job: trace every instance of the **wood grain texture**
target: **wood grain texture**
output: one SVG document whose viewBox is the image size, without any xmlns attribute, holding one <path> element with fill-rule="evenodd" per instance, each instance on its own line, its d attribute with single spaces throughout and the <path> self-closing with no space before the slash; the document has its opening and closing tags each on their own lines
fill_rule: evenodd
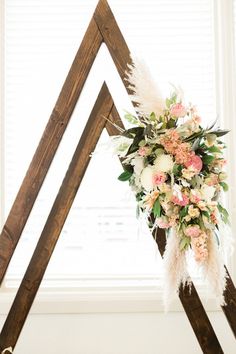
<svg viewBox="0 0 236 354">
<path fill-rule="evenodd" d="M 2 281 L 7 268 L 23 230 L 30 213 L 38 194 L 49 168 L 73 111 L 94 60 L 102 42 L 102 37 L 93 18 L 89 25 L 79 49 L 73 62 L 58 99 L 53 110 L 50 118 L 28 170 L 20 188 L 0 236 L 0 285 Z"/>
<path fill-rule="evenodd" d="M 191 292 L 189 286 L 181 287 L 179 291 L 179 297 L 193 330 L 196 336 L 203 353 L 210 354 L 218 354 L 223 353 L 223 351 L 216 335 L 205 310 L 202 304 L 195 287 L 191 281 Z M 110 135 L 115 135 L 119 134 L 119 130 L 116 129 L 109 121 L 113 122 L 119 126 L 119 127 L 124 128 L 123 124 L 114 104 L 108 120 L 106 124 L 106 129 Z M 160 253 L 163 258 L 166 242 L 166 237 L 164 229 L 155 229 L 153 232 L 153 237 L 157 244 Z M 154 220 L 152 215 L 152 217 L 152 223 Z"/>
<path fill-rule="evenodd" d="M 15 298 L 0 335 L 0 352 L 5 348 L 10 347 L 14 348 L 39 287 L 48 264 L 60 234 L 85 172 L 89 163 L 91 154 L 95 149 L 98 140 L 107 121 L 102 116 L 108 117 L 113 105 L 113 101 L 108 91 L 106 84 L 103 84 L 101 90 L 76 149 L 66 174 L 51 210 L 35 250 Z"/>
<path fill-rule="evenodd" d="M 129 85 L 125 79 L 126 75 L 125 73 L 128 68 L 127 65 L 132 63 L 130 52 L 122 34 L 118 26 L 114 16 L 106 0 L 100 0 L 97 6 L 93 17 L 100 31 L 105 43 L 106 44 L 114 62 L 117 68 L 119 74 L 129 94 L 133 92 L 128 87 Z"/>
<path fill-rule="evenodd" d="M 225 290 L 224 294 L 226 305 L 221 307 L 227 319 L 233 333 L 236 339 L 236 289 L 228 271 L 227 267 L 224 268 L 226 268 L 227 276 L 228 276 L 227 281 L 226 292 Z"/>
</svg>

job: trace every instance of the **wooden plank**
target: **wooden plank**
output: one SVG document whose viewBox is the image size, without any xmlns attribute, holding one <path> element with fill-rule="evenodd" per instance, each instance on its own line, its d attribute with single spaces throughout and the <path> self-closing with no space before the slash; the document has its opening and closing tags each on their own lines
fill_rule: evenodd
<svg viewBox="0 0 236 354">
<path fill-rule="evenodd" d="M 221 307 L 227 319 L 233 333 L 236 339 L 236 289 L 228 271 L 227 267 L 226 266 L 227 276 L 228 276 L 227 281 L 226 291 L 224 293 L 226 304 L 227 305 Z"/>
<path fill-rule="evenodd" d="M 60 189 L 55 200 L 37 245 L 8 315 L 0 335 L 0 353 L 5 348 L 10 347 L 14 348 L 37 292 L 49 261 L 60 234 L 85 172 L 90 160 L 90 154 L 94 151 L 98 140 L 106 123 L 105 117 L 109 116 L 113 103 L 112 99 L 105 83 L 103 85 L 76 149 Z"/>
<path fill-rule="evenodd" d="M 63 86 L 48 123 L 42 137 L 31 163 L 21 186 L 15 200 L 0 236 L 0 285 L 2 281 L 7 268 L 23 230 L 40 189 L 68 123 L 92 65 L 102 42 L 102 37 L 93 18 L 89 25 L 79 49 Z"/>
<path fill-rule="evenodd" d="M 179 297 L 194 332 L 196 336 L 203 353 L 210 354 L 216 354 L 223 353 L 223 351 L 216 335 L 203 306 L 193 283 L 191 281 L 191 292 L 189 286 L 181 287 L 179 293 Z M 114 105 L 110 114 L 109 119 L 106 124 L 106 128 L 110 136 L 111 135 L 116 135 L 120 133 L 109 121 L 113 122 L 124 129 L 123 123 Z M 153 236 L 156 242 L 162 258 L 165 250 L 166 240 L 165 231 L 162 229 L 154 229 Z"/>
<path fill-rule="evenodd" d="M 130 52 L 123 36 L 118 26 L 114 16 L 106 0 L 100 0 L 93 16 L 101 33 L 110 53 L 118 71 L 121 78 L 128 92 L 129 93 L 133 92 L 129 88 L 129 83 L 125 79 L 126 75 L 125 73 L 127 69 L 127 64 L 131 64 L 132 62 L 130 55 Z"/>
</svg>

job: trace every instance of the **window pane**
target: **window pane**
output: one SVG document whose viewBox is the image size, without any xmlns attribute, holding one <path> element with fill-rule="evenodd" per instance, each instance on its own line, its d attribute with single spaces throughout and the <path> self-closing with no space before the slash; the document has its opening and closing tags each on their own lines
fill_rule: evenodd
<svg viewBox="0 0 236 354">
<path fill-rule="evenodd" d="M 6 4 L 6 32 L 5 129 L 5 215 L 7 215 L 57 97 L 71 63 L 80 43 L 97 1 L 77 1 L 33 0 L 29 3 L 25 0 L 8 0 Z M 127 184 L 116 181 L 121 171 L 119 163 L 108 154 L 104 156 L 96 152 L 93 158 L 64 228 L 57 248 L 47 273 L 47 278 L 61 279 L 114 278 L 153 279 L 159 277 L 162 271 L 160 257 L 146 225 L 138 223 L 135 216 L 135 202 Z M 214 59 L 213 17 L 212 2 L 207 0 L 177 1 L 113 1 L 109 2 L 132 53 L 144 57 L 163 91 L 167 94 L 170 89 L 169 82 L 182 86 L 191 101 L 199 106 L 206 124 L 215 118 Z M 20 276 L 25 268 L 62 180 L 84 125 L 104 79 L 107 81 L 120 114 L 123 115 L 123 109 L 131 109 L 126 93 L 106 49 L 102 48 L 73 116 L 49 174 L 28 222 L 23 236 L 8 272 L 8 279 Z M 104 143 L 108 140 L 105 131 L 100 142 Z"/>
</svg>

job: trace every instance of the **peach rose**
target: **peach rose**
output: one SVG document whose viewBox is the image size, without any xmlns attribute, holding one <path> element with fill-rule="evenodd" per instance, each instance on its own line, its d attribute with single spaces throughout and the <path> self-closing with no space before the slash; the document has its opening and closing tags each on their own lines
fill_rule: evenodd
<svg viewBox="0 0 236 354">
<path fill-rule="evenodd" d="M 173 196 L 172 198 L 172 202 L 177 205 L 184 206 L 186 206 L 189 202 L 189 198 L 184 194 L 182 194 L 182 200 L 176 196 Z"/>
<path fill-rule="evenodd" d="M 187 112 L 186 109 L 181 103 L 179 103 L 172 105 L 172 106 L 170 110 L 170 114 L 175 117 L 180 118 L 178 117 L 183 117 L 185 116 Z"/>
<path fill-rule="evenodd" d="M 200 229 L 199 225 L 189 225 L 185 230 L 185 234 L 189 237 L 194 237 L 192 238 L 198 237 L 200 233 Z"/>
<path fill-rule="evenodd" d="M 165 173 L 163 172 L 157 172 L 153 174 L 152 180 L 154 185 L 159 185 L 163 184 L 166 180 L 167 177 Z"/>
</svg>

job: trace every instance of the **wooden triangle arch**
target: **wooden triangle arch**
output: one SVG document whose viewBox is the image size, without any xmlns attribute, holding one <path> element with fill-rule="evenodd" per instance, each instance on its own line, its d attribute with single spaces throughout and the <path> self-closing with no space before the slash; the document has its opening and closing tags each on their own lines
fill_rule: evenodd
<svg viewBox="0 0 236 354">
<path fill-rule="evenodd" d="M 95 11 L 72 65 L 34 156 L 7 219 L 0 236 L 0 283 L 1 283 L 35 201 L 66 128 L 98 51 L 102 43 L 106 44 L 128 93 L 130 93 L 127 82 L 124 80 L 127 64 L 131 62 L 129 50 L 106 0 L 100 0 Z M 106 84 L 104 83 L 96 101 L 65 176 L 30 262 L 17 293 L 0 335 L 0 353 L 11 353 L 5 348 L 15 347 L 17 341 L 37 292 L 59 236 L 89 162 L 90 154 L 94 149 L 103 129 L 107 129 L 110 135 L 118 133 L 114 127 L 101 116 L 106 117 L 122 126 L 122 123 Z M 189 321 L 201 347 L 203 353 L 208 354 L 224 353 L 195 288 L 193 283 L 191 293 L 188 286 L 180 288 L 179 296 Z M 235 337 L 236 335 L 236 291 L 230 275 L 227 280 L 227 288 L 225 292 L 226 304 L 222 308 Z M 153 235 L 162 256 L 165 248 L 165 233 L 161 230 L 157 230 L 157 235 Z"/>
</svg>

